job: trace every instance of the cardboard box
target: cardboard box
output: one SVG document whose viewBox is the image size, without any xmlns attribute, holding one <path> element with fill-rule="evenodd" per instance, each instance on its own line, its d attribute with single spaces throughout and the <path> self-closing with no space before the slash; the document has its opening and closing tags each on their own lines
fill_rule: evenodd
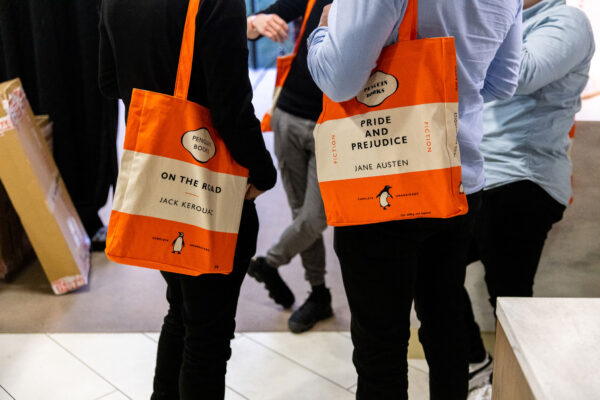
<svg viewBox="0 0 600 400">
<path fill-rule="evenodd" d="M 19 218 L 1 182 L 0 183 L 0 279 L 4 279 L 8 280 L 20 269 L 34 258 L 33 249 L 26 234 Z M 52 149 L 52 123 L 47 115 L 34 116 L 34 121 L 42 133 L 48 146 Z"/>
<path fill-rule="evenodd" d="M 0 182 L 0 279 L 9 279 L 28 262 L 33 258 L 33 250 L 24 230 L 17 214 L 12 205 L 2 184 Z"/>
<path fill-rule="evenodd" d="M 89 248 L 90 242 L 71 200 L 41 131 L 34 122 L 34 117 L 30 108 L 20 81 L 18 79 L 0 84 L 0 178 L 19 217 L 55 294 L 61 294 L 74 290 L 87 284 L 90 258 Z"/>
</svg>

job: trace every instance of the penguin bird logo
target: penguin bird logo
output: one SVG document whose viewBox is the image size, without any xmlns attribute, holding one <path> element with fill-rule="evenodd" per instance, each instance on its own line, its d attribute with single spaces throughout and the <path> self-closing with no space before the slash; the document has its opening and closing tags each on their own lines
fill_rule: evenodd
<svg viewBox="0 0 600 400">
<path fill-rule="evenodd" d="M 179 236 L 174 240 L 172 244 L 173 248 L 172 253 L 182 254 L 180 253 L 185 245 L 183 237 L 185 233 L 179 232 Z"/>
<path fill-rule="evenodd" d="M 381 207 L 385 210 L 392 205 L 388 202 L 388 198 L 393 198 L 388 190 L 392 188 L 389 186 L 387 184 L 377 196 L 379 199 L 379 203 Z"/>
</svg>

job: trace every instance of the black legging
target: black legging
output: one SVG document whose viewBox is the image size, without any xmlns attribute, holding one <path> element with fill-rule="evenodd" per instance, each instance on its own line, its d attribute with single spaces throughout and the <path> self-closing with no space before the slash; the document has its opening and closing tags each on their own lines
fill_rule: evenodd
<svg viewBox="0 0 600 400">
<path fill-rule="evenodd" d="M 250 259 L 255 254 L 258 229 L 258 219 L 253 202 L 245 201 L 234 261 L 234 268 L 231 275 L 207 274 L 196 277 L 162 272 L 167 284 L 167 299 L 169 303 L 169 311 L 165 318 L 159 341 L 152 400 L 171 400 L 175 399 L 188 400 L 223 400 L 225 392 L 225 381 L 226 365 L 231 355 L 230 341 L 233 337 L 235 328 L 235 317 L 240 288 L 246 272 Z"/>
<path fill-rule="evenodd" d="M 552 225 L 562 219 L 565 206 L 559 203 L 538 185 L 527 180 L 501 186 L 484 192 L 481 212 L 477 218 L 469 262 L 481 260 L 485 269 L 485 280 L 490 298 L 490 302 L 495 309 L 497 297 L 505 296 L 512 297 L 532 297 L 534 280 L 545 241 Z M 470 362 L 480 362 L 485 356 L 485 350 L 481 340 L 479 328 L 475 321 L 469 297 L 465 289 L 464 293 L 467 330 L 470 341 Z"/>
<path fill-rule="evenodd" d="M 468 196 L 470 214 L 448 219 L 423 219 L 358 226 L 335 228 L 334 247 L 340 261 L 344 284 L 352 316 L 351 331 L 355 348 L 353 358 L 358 374 L 357 400 L 407 399 L 408 378 L 407 351 L 410 332 L 410 311 L 413 298 L 421 326 L 419 334 L 429 366 L 430 398 L 434 400 L 463 400 L 467 398 L 468 380 L 467 339 L 464 334 L 462 292 L 464 285 L 466 258 L 475 218 L 481 199 L 481 193 Z"/>
</svg>

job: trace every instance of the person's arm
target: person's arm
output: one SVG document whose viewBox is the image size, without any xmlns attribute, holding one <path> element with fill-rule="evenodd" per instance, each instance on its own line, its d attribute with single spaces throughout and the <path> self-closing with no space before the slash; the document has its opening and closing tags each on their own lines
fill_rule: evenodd
<svg viewBox="0 0 600 400">
<path fill-rule="evenodd" d="M 347 100 L 355 96 L 365 84 L 371 73 L 381 52 L 394 28 L 403 17 L 406 6 L 406 0 L 358 0 L 342 2 L 335 0 L 332 5 L 328 18 L 328 27 L 321 27 L 315 30 L 308 39 L 309 44 L 308 63 L 310 72 L 317 86 L 329 97 L 333 100 L 339 102 Z"/>
<path fill-rule="evenodd" d="M 517 88 L 519 72 L 519 68 L 521 60 L 522 34 L 522 9 L 520 5 L 515 20 L 488 69 L 481 93 L 485 102 L 508 99 L 513 96 Z"/>
<path fill-rule="evenodd" d="M 247 17 L 247 34 L 249 40 L 255 40 L 263 36 L 265 36 L 274 41 L 279 42 L 283 42 L 287 39 L 289 31 L 288 23 L 304 15 L 309 0 L 278 0 L 267 8 L 253 15 Z"/>
<path fill-rule="evenodd" d="M 590 24 L 584 13 L 577 9 L 566 6 L 561 12 L 547 17 L 544 21 L 532 29 L 527 35 L 523 43 L 522 58 L 517 94 L 528 95 L 551 83 L 560 79 L 582 62 L 590 57 L 594 50 L 593 36 Z"/>
<path fill-rule="evenodd" d="M 289 28 L 286 22 L 276 14 L 265 14 L 261 13 L 247 17 L 247 33 L 248 39 L 253 41 L 258 39 L 263 36 L 264 36 L 275 42 L 283 43 L 288 39 Z"/>
<path fill-rule="evenodd" d="M 204 83 L 207 91 L 207 99 L 214 126 L 218 131 L 235 160 L 250 171 L 250 181 L 257 189 L 267 190 L 273 187 L 276 181 L 276 171 L 271 157 L 265 146 L 259 122 L 256 118 L 252 104 L 252 90 L 248 75 L 248 53 L 245 26 L 245 7 L 243 1 L 214 1 L 204 0 L 197 18 L 196 44 L 194 56 L 202 65 Z"/>
<path fill-rule="evenodd" d="M 116 66 L 113 52 L 109 37 L 104 22 L 103 10 L 101 8 L 100 15 L 99 30 L 100 34 L 99 53 L 98 85 L 101 92 L 105 97 L 116 99 L 120 97 L 117 77 L 116 72 Z"/>
</svg>

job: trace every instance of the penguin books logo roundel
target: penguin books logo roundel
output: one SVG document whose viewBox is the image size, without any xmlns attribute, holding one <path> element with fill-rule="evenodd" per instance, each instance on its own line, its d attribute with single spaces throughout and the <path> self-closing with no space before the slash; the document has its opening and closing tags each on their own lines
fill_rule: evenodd
<svg viewBox="0 0 600 400">
<path fill-rule="evenodd" d="M 371 76 L 364 87 L 356 97 L 357 101 L 369 107 L 376 107 L 380 105 L 388 98 L 396 92 L 398 88 L 398 80 L 392 75 L 379 71 L 375 71 Z"/>
<path fill-rule="evenodd" d="M 216 147 L 209 131 L 205 128 L 200 128 L 200 129 L 184 133 L 181 140 L 183 146 L 192 156 L 195 160 L 201 163 L 206 163 L 216 155 Z"/>
</svg>

